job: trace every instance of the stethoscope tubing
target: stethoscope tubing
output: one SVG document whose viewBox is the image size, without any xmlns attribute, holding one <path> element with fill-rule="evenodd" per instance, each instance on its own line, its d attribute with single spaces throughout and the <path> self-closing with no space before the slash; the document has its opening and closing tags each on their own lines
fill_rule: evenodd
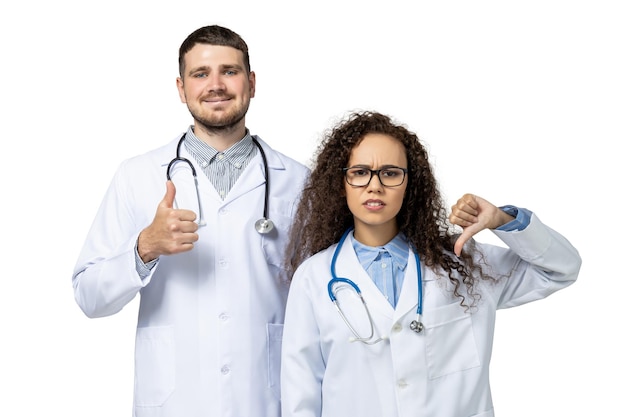
<svg viewBox="0 0 626 417">
<path fill-rule="evenodd" d="M 354 335 L 356 337 L 351 339 L 353 341 L 360 341 L 369 344 L 373 344 L 384 339 L 380 338 L 372 342 L 373 334 L 373 322 L 369 310 L 358 285 L 348 278 L 341 277 L 337 277 L 336 272 L 336 262 L 344 242 L 347 237 L 353 229 L 352 227 L 344 232 L 337 245 L 333 254 L 330 267 L 331 278 L 327 285 L 328 296 L 335 306 L 343 320 Z M 360 298 L 364 306 L 370 321 L 371 333 L 369 337 L 360 337 L 348 321 L 344 314 L 339 306 L 336 296 L 333 290 L 333 286 L 339 283 L 344 283 L 350 285 L 355 291 Z M 418 292 L 418 298 L 416 310 L 416 318 L 410 324 L 410 328 L 418 334 L 425 328 L 421 320 L 423 308 L 423 286 L 421 264 L 418 253 L 414 250 L 415 261 L 416 260 Z"/>
<path fill-rule="evenodd" d="M 269 233 L 274 227 L 273 223 L 269 218 L 269 202 L 270 182 L 269 169 L 266 155 L 264 149 L 256 138 L 252 136 L 252 141 L 258 149 L 261 155 L 263 163 L 265 184 L 263 218 L 259 219 L 255 224 L 256 230 L 261 234 Z M 185 162 L 191 169 L 195 184 L 199 211 L 199 225 L 204 225 L 203 216 L 200 200 L 199 190 L 196 170 L 191 161 L 187 158 L 181 157 L 181 147 L 186 137 L 186 133 L 184 133 L 179 140 L 176 149 L 176 156 L 169 162 L 166 172 L 167 181 L 171 181 L 171 168 L 178 162 Z"/>
</svg>

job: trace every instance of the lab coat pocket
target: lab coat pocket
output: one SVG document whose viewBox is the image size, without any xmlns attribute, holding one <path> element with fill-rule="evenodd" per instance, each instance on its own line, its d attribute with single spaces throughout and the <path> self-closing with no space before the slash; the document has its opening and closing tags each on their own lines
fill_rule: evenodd
<svg viewBox="0 0 626 417">
<path fill-rule="evenodd" d="M 136 365 L 135 382 L 135 406 L 140 407 L 155 407 L 162 406 L 175 389 L 175 345 L 172 325 L 160 327 L 141 327 L 137 329 L 136 342 L 137 346 L 135 360 Z"/>
<path fill-rule="evenodd" d="M 452 304 L 431 310 L 424 314 L 424 321 L 426 328 L 426 353 L 429 379 L 434 379 L 446 375 L 481 366 L 472 325 L 472 315 L 468 313 L 458 304 Z"/>
<path fill-rule="evenodd" d="M 283 331 L 283 324 L 267 323 L 267 349 L 268 357 L 267 355 L 268 385 L 277 399 L 280 399 L 280 369 L 281 351 Z"/>
</svg>

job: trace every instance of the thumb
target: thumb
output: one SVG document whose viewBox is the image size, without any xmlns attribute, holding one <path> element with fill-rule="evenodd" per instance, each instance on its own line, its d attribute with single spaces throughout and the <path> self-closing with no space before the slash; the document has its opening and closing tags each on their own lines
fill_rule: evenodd
<svg viewBox="0 0 626 417">
<path fill-rule="evenodd" d="M 163 199 L 160 204 L 161 207 L 169 208 L 173 208 L 174 201 L 176 193 L 176 189 L 174 183 L 170 180 L 169 179 L 166 183 L 166 193 Z"/>
<path fill-rule="evenodd" d="M 472 238 L 480 229 L 475 227 L 477 225 L 474 225 L 464 228 L 463 232 L 459 235 L 454 245 L 454 251 L 457 256 L 460 256 L 462 249 L 466 242 Z"/>
</svg>

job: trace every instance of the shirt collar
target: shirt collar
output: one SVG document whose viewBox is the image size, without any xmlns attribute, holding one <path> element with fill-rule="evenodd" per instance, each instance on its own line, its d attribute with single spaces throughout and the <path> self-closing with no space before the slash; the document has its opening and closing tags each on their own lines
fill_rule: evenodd
<svg viewBox="0 0 626 417">
<path fill-rule="evenodd" d="M 246 128 L 246 133 L 244 137 L 229 148 L 222 152 L 217 151 L 217 150 L 198 138 L 193 131 L 193 126 L 190 126 L 186 133 L 185 144 L 187 151 L 194 155 L 197 155 L 209 163 L 214 161 L 219 153 L 223 155 L 222 160 L 235 164 L 239 163 L 245 159 L 255 149 L 250 132 Z"/>
<path fill-rule="evenodd" d="M 408 262 L 409 250 L 408 242 L 405 236 L 402 232 L 399 232 L 391 241 L 384 245 L 375 247 L 368 246 L 361 243 L 356 240 L 352 231 L 352 243 L 359 260 L 364 269 L 367 269 L 380 253 L 385 251 L 389 253 L 394 264 L 402 270 L 406 268 Z"/>
</svg>

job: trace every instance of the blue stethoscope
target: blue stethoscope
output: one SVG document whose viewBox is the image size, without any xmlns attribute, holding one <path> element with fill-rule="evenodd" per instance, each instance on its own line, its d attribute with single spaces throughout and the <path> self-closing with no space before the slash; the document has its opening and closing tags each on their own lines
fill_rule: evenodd
<svg viewBox="0 0 626 417">
<path fill-rule="evenodd" d="M 256 145 L 260 152 L 262 157 L 264 168 L 265 189 L 264 200 L 264 206 L 263 217 L 255 222 L 255 228 L 259 234 L 266 234 L 270 232 L 274 229 L 274 223 L 268 218 L 269 208 L 269 186 L 270 188 L 268 169 L 268 164 L 265 152 L 259 142 L 253 136 L 251 141 Z M 181 146 L 186 136 L 186 132 L 180 139 L 177 146 L 176 155 L 169 163 L 166 172 L 167 180 L 171 180 L 170 170 L 176 163 L 181 162 L 186 163 L 191 169 L 194 180 L 199 212 L 198 217 L 199 215 L 198 226 L 205 226 L 206 224 L 203 217 L 203 210 L 201 209 L 201 205 L 196 171 L 193 165 L 189 159 L 180 156 Z"/>
<path fill-rule="evenodd" d="M 354 336 L 349 339 L 351 342 L 358 341 L 370 345 L 375 344 L 387 338 L 382 336 L 374 340 L 374 327 L 372 318 L 368 307 L 357 284 L 347 278 L 337 277 L 335 268 L 337 257 L 346 238 L 353 229 L 349 228 L 343 235 L 339 241 L 333 255 L 330 268 L 331 278 L 328 284 L 328 292 L 330 299 L 333 303 L 341 317 Z M 350 285 L 355 291 L 360 298 L 368 317 L 370 328 L 370 334 L 366 337 L 361 337 L 350 323 L 341 308 L 334 293 L 333 286 L 338 283 L 344 283 Z M 424 326 L 421 320 L 422 314 L 422 300 L 423 302 L 421 264 L 416 251 L 414 251 L 416 261 L 418 288 L 418 300 L 416 312 L 416 317 L 410 324 L 410 329 L 417 333 L 422 333 Z"/>
</svg>

